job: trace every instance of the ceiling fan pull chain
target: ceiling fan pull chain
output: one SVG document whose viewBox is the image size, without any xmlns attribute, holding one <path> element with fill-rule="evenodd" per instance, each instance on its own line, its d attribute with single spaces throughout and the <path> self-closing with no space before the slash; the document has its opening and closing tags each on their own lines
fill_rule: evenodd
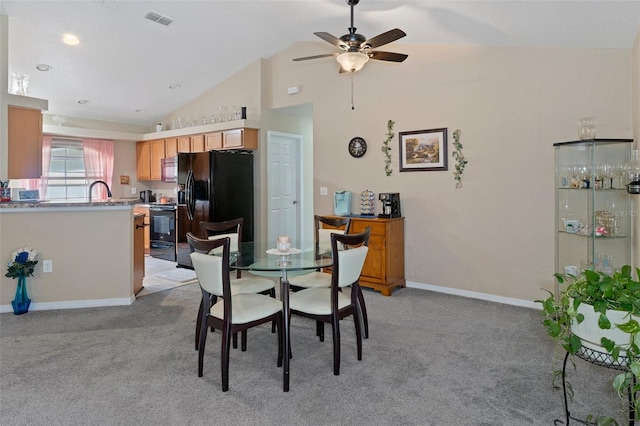
<svg viewBox="0 0 640 426">
<path fill-rule="evenodd" d="M 351 109 L 353 110 L 355 109 L 354 104 L 354 84 L 353 77 L 354 73 L 352 72 L 350 76 L 351 78 Z"/>
</svg>

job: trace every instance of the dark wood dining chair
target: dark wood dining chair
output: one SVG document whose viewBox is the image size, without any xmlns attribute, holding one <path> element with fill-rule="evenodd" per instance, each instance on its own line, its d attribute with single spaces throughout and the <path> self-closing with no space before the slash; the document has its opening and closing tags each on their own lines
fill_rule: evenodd
<svg viewBox="0 0 640 426">
<path fill-rule="evenodd" d="M 216 329 L 221 331 L 221 369 L 222 391 L 226 392 L 229 387 L 229 362 L 231 342 L 231 336 L 239 332 L 245 334 L 247 329 L 269 322 L 275 321 L 278 335 L 277 367 L 281 367 L 283 359 L 283 306 L 281 301 L 265 295 L 249 293 L 232 294 L 229 269 L 230 237 L 209 241 L 213 250 L 222 248 L 222 256 L 193 252 L 190 255 L 201 288 L 204 313 L 204 320 L 200 323 L 198 351 L 198 376 L 203 377 L 203 364 L 208 328 Z M 222 299 L 213 305 L 211 301 L 218 298 Z"/>
<path fill-rule="evenodd" d="M 332 268 L 330 287 L 317 287 L 309 288 L 295 292 L 290 295 L 289 303 L 291 314 L 307 317 L 325 323 L 331 324 L 333 335 L 334 375 L 339 375 L 340 367 L 340 320 L 353 315 L 355 326 L 357 346 L 357 359 L 362 360 L 362 330 L 360 304 L 358 299 L 359 287 L 359 278 L 367 255 L 370 230 L 368 227 L 363 233 L 342 235 L 335 233 L 331 234 L 331 248 L 334 261 Z M 346 287 L 352 287 L 349 296 L 340 290 Z M 346 249 L 341 249 L 338 245 L 343 245 Z"/>
<path fill-rule="evenodd" d="M 345 217 L 326 216 L 314 215 L 315 233 L 315 247 L 316 257 L 320 256 L 324 253 L 331 251 L 331 241 L 330 237 L 332 233 L 343 234 L 349 234 L 350 219 Z M 325 287 L 330 287 L 331 283 L 331 275 L 324 272 L 317 271 L 311 273 L 290 278 L 290 287 L 294 292 L 304 288 Z M 369 327 L 367 311 L 363 293 L 359 287 L 358 298 L 360 306 L 361 317 L 364 329 L 364 338 L 369 338 Z M 324 323 L 318 321 L 316 333 L 320 339 L 320 341 L 324 341 Z"/>
<path fill-rule="evenodd" d="M 237 253 L 241 241 L 242 229 L 242 218 L 223 222 L 200 222 L 202 232 L 209 237 L 204 239 L 197 237 L 191 233 L 187 233 L 187 240 L 192 251 L 208 254 L 217 252 L 221 254 L 221 249 L 214 249 L 211 242 L 217 239 L 228 237 L 231 242 L 231 252 Z M 252 276 L 242 277 L 238 269 L 235 274 L 235 278 L 231 279 L 231 290 L 233 294 L 248 293 L 267 294 L 274 298 L 276 297 L 275 290 L 275 282 L 270 279 Z M 201 300 L 196 323 L 195 340 L 195 349 L 198 350 L 199 331 L 203 316 L 203 301 Z M 243 351 L 246 351 L 246 333 L 243 333 L 241 347 Z M 237 336 L 233 335 L 233 347 L 237 348 Z M 275 323 L 271 329 L 275 333 Z M 215 299 L 210 302 L 215 303 Z M 208 229 L 205 233 L 204 229 Z"/>
</svg>

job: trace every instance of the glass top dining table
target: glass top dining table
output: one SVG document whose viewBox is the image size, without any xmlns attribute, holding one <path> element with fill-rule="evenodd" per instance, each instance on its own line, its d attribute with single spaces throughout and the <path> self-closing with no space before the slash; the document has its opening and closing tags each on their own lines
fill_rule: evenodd
<svg viewBox="0 0 640 426">
<path fill-rule="evenodd" d="M 289 367 L 291 355 L 290 348 L 290 321 L 289 298 L 289 277 L 307 274 L 319 268 L 330 267 L 334 264 L 330 251 L 316 253 L 315 241 L 300 240 L 302 241 L 292 241 L 288 252 L 282 252 L 275 248 L 275 241 L 269 243 L 262 241 L 246 242 L 239 244 L 239 252 L 231 254 L 230 263 L 237 269 L 250 271 L 254 275 L 270 277 L 279 277 L 280 285 L 280 295 L 283 305 L 284 316 L 283 363 L 283 387 L 285 392 L 289 392 Z"/>
</svg>

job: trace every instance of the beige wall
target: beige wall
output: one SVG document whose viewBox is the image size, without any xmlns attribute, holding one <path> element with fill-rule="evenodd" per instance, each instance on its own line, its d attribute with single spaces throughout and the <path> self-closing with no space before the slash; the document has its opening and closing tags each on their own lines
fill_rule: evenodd
<svg viewBox="0 0 640 426">
<path fill-rule="evenodd" d="M 638 42 L 633 50 L 530 48 L 526 49 L 461 46 L 423 46 L 403 44 L 402 49 L 410 58 L 401 64 L 372 61 L 353 77 L 355 109 L 351 110 L 351 75 L 338 75 L 336 63 L 331 58 L 295 63 L 290 59 L 326 49 L 322 43 L 297 43 L 268 60 L 259 60 L 167 118 L 181 116 L 192 119 L 228 104 L 249 106 L 249 119 L 262 119 L 260 146 L 264 148 L 267 130 L 304 134 L 304 150 L 313 151 L 313 163 L 304 166 L 314 179 L 305 185 L 305 194 L 312 202 L 307 209 L 320 214 L 332 213 L 332 196 L 319 196 L 319 186 L 328 186 L 329 193 L 346 188 L 354 193 L 353 211 L 358 212 L 357 197 L 364 189 L 380 192 L 400 192 L 406 222 L 405 243 L 406 277 L 411 283 L 428 284 L 530 301 L 542 296 L 541 287 L 552 289 L 554 266 L 554 142 L 577 139 L 578 118 L 590 115 L 597 117 L 599 138 L 638 136 Z M 463 179 L 463 188 L 456 191 L 450 150 L 448 172 L 398 172 L 398 132 L 448 127 L 450 149 L 453 129 L 460 128 L 465 154 L 470 161 Z M 266 235 L 266 151 L 258 150 L 258 235 Z M 382 147 L 388 118 L 396 121 L 392 155 L 393 176 L 385 177 Z M 135 150 L 132 144 L 117 148 L 117 175 L 130 173 L 135 176 Z M 299 119 L 260 107 L 276 109 L 312 102 L 314 119 Z M 347 143 L 354 135 L 366 138 L 370 149 L 362 159 L 354 159 L 347 154 Z M 287 87 L 297 85 L 302 91 L 296 96 L 287 95 Z"/>
<path fill-rule="evenodd" d="M 332 198 L 318 195 L 320 186 L 328 186 L 329 194 L 345 188 L 355 194 L 352 208 L 358 213 L 357 197 L 362 190 L 400 193 L 406 224 L 405 247 L 406 277 L 409 281 L 532 301 L 542 295 L 541 287 L 552 289 L 554 268 L 554 142 L 576 140 L 579 117 L 596 116 L 599 137 L 628 138 L 633 136 L 631 114 L 631 51 L 621 50 L 533 48 L 527 49 L 460 46 L 422 46 L 402 44 L 402 51 L 410 56 L 402 65 L 372 61 L 353 77 L 355 109 L 350 110 L 350 76 L 337 74 L 337 66 L 332 59 L 293 63 L 290 59 L 322 50 L 322 43 L 297 43 L 271 58 L 271 108 L 313 101 L 314 185 L 315 213 L 332 213 Z M 448 172 L 398 172 L 398 132 L 448 127 L 451 148 L 451 132 L 459 127 L 468 165 L 463 178 L 463 189 L 455 190 L 450 152 Z M 394 119 L 396 136 L 392 143 L 393 175 L 385 177 L 382 147 L 388 119 Z M 347 154 L 347 142 L 354 136 L 364 137 L 370 148 L 362 159 L 354 159 Z M 300 85 L 301 93 L 295 98 L 286 94 L 287 86 Z"/>
<path fill-rule="evenodd" d="M 26 245 L 38 251 L 38 263 L 34 276 L 27 279 L 27 287 L 34 309 L 40 308 L 73 307 L 75 302 L 82 306 L 108 304 L 125 304 L 133 301 L 133 219 L 131 206 L 124 209 L 94 210 L 87 208 L 77 211 L 61 208 L 45 212 L 40 209 L 18 212 L 8 212 L 5 208 L 0 214 L 0 257 L 5 265 L 9 260 L 12 252 Z M 0 278 L 0 307 L 9 309 L 15 294 L 16 280 L 5 277 L 3 272 Z M 53 273 L 42 273 L 42 263 L 45 259 L 53 261 Z"/>
</svg>

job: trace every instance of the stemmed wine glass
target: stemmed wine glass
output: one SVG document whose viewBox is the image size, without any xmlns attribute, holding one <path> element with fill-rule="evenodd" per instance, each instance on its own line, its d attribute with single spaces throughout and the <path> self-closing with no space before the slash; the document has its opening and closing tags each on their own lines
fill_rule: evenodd
<svg viewBox="0 0 640 426">
<path fill-rule="evenodd" d="M 588 189 L 590 186 L 592 178 L 593 172 L 592 167 L 587 165 L 582 165 L 584 166 L 579 166 L 579 171 L 580 179 L 584 184 L 584 188 Z"/>
<path fill-rule="evenodd" d="M 625 164 L 621 163 L 614 165 L 614 173 L 616 178 L 618 178 L 619 184 L 620 185 L 616 185 L 616 188 L 621 188 L 625 185 L 624 178 L 627 173 L 627 168 Z"/>
<path fill-rule="evenodd" d="M 606 163 L 607 164 L 601 164 L 601 171 L 602 175 L 604 178 L 609 180 L 609 182 L 608 189 L 612 189 L 614 188 L 613 183 L 613 181 L 616 176 L 616 170 L 614 165 Z"/>
<path fill-rule="evenodd" d="M 594 185 L 595 189 L 603 189 L 604 187 L 604 177 L 603 164 L 598 164 L 594 166 Z"/>
</svg>

